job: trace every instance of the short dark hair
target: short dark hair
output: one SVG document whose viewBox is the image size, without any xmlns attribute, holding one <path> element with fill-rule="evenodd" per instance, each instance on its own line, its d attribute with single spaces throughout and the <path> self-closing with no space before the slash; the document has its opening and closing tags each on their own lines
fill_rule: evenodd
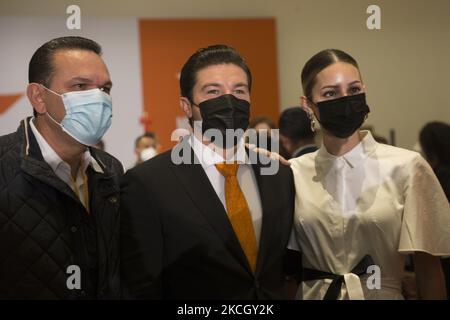
<svg viewBox="0 0 450 320">
<path fill-rule="evenodd" d="M 146 138 L 145 137 L 153 139 L 157 142 L 157 137 L 155 133 L 151 131 L 148 131 L 146 132 L 135 139 L 135 148 L 137 148 L 138 144 L 142 138 Z"/>
<path fill-rule="evenodd" d="M 29 83 L 40 83 L 49 86 L 52 73 L 54 70 L 53 61 L 53 57 L 56 51 L 64 49 L 78 49 L 91 51 L 99 55 L 103 53 L 100 45 L 94 41 L 86 38 L 75 36 L 68 36 L 54 39 L 47 42 L 37 49 L 30 60 L 28 73 Z"/>
<path fill-rule="evenodd" d="M 297 143 L 301 140 L 314 138 L 315 134 L 311 128 L 311 121 L 308 117 L 307 113 L 299 106 L 291 107 L 286 109 L 281 113 L 279 121 L 279 133 Z"/>
<path fill-rule="evenodd" d="M 316 54 L 307 61 L 302 70 L 301 75 L 301 79 L 304 95 L 310 100 L 312 100 L 312 90 L 315 84 L 317 74 L 324 69 L 334 63 L 339 62 L 343 62 L 348 63 L 354 66 L 359 70 L 358 64 L 354 58 L 345 52 L 337 49 L 326 49 Z"/>
<path fill-rule="evenodd" d="M 450 168 L 450 125 L 446 123 L 442 122 L 435 121 L 426 124 L 421 130 L 419 136 L 419 140 L 423 153 L 435 170 L 437 166 L 438 167 L 443 167 Z"/>
<path fill-rule="evenodd" d="M 52 74 L 54 72 L 53 59 L 54 54 L 59 50 L 70 49 L 78 49 L 91 51 L 99 55 L 103 53 L 100 45 L 94 41 L 86 38 L 75 36 L 68 36 L 64 37 L 60 37 L 49 41 L 45 43 L 35 51 L 29 63 L 28 75 L 29 83 L 40 83 L 49 88 Z M 34 110 L 34 114 L 36 117 L 36 113 Z"/>
<path fill-rule="evenodd" d="M 189 58 L 182 68 L 180 76 L 180 84 L 181 96 L 188 98 L 193 103 L 192 91 L 197 79 L 196 80 L 197 74 L 200 70 L 212 65 L 227 64 L 233 64 L 243 69 L 247 76 L 249 90 L 251 90 L 252 78 L 251 73 L 243 57 L 232 47 L 225 45 L 213 45 L 198 50 Z"/>
</svg>

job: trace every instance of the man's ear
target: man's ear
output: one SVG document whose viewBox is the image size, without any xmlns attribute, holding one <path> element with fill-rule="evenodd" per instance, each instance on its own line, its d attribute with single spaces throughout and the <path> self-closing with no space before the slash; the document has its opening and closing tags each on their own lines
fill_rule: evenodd
<svg viewBox="0 0 450 320">
<path fill-rule="evenodd" d="M 39 114 L 44 114 L 47 112 L 44 97 L 44 90 L 41 85 L 40 85 L 36 83 L 29 83 L 27 87 L 26 93 L 29 100 L 35 111 Z"/>
<path fill-rule="evenodd" d="M 180 97 L 180 107 L 185 114 L 188 119 L 192 118 L 192 107 L 191 103 L 188 98 L 184 97 Z"/>
</svg>

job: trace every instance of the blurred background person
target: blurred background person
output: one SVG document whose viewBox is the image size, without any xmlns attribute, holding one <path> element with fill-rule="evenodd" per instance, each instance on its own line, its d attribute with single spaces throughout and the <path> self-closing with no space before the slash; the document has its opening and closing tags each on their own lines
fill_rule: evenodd
<svg viewBox="0 0 450 320">
<path fill-rule="evenodd" d="M 286 153 L 278 141 L 278 148 L 273 143 L 273 139 L 277 139 L 277 135 L 274 135 L 273 129 L 278 129 L 275 123 L 271 118 L 267 116 L 262 115 L 254 118 L 250 121 L 249 125 L 249 129 L 254 129 L 258 135 L 256 137 L 256 141 L 251 141 L 250 136 L 251 135 L 247 134 L 246 141 L 251 144 L 256 142 L 257 147 L 278 153 L 284 157 Z M 264 131 L 267 132 L 267 138 L 263 133 Z M 267 139 L 264 142 L 260 139 Z"/>
<path fill-rule="evenodd" d="M 272 129 L 276 129 L 276 126 L 273 120 L 266 116 L 257 116 L 250 122 L 249 127 L 254 129 L 257 131 L 262 130 L 266 130 L 270 132 Z"/>
<path fill-rule="evenodd" d="M 447 198 L 450 202 L 450 125 L 446 123 L 436 121 L 428 123 L 422 128 L 419 134 L 419 139 L 420 147 L 424 156 L 430 164 L 445 192 Z M 450 258 L 448 257 L 441 260 L 446 280 L 447 297 L 449 300 L 450 294 Z"/>
<path fill-rule="evenodd" d="M 159 141 L 157 135 L 153 132 L 149 131 L 136 138 L 135 142 L 135 146 L 136 164 L 137 165 L 156 156 L 159 152 L 160 146 Z"/>
<path fill-rule="evenodd" d="M 315 136 L 314 121 L 309 118 L 307 114 L 300 106 L 297 106 L 286 109 L 281 113 L 279 121 L 280 139 L 281 144 L 287 152 L 286 158 L 289 159 L 298 157 L 304 154 L 316 151 L 318 149 L 315 142 Z"/>
</svg>

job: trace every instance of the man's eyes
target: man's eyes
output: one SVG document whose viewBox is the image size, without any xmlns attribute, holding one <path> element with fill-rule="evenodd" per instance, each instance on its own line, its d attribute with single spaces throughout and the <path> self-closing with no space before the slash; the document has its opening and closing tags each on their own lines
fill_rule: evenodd
<svg viewBox="0 0 450 320">
<path fill-rule="evenodd" d="M 86 84 L 82 83 L 76 83 L 78 84 L 73 84 L 75 85 L 71 86 L 79 90 L 85 90 L 86 86 Z"/>
<path fill-rule="evenodd" d="M 94 89 L 94 87 L 90 87 L 88 84 L 84 83 L 78 83 L 71 86 L 75 89 L 81 91 L 92 89 Z M 111 87 L 107 86 L 99 88 L 99 89 L 108 94 L 110 93 L 111 89 Z"/>
</svg>

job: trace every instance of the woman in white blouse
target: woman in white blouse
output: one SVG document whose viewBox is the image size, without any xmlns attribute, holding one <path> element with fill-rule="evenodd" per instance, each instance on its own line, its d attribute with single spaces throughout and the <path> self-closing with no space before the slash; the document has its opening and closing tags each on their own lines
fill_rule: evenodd
<svg viewBox="0 0 450 320">
<path fill-rule="evenodd" d="M 319 52 L 306 63 L 302 72 L 302 82 L 304 94 L 301 98 L 302 106 L 312 119 L 314 115 L 321 125 L 323 132 L 323 145 L 318 151 L 290 160 L 296 186 L 295 215 L 294 227 L 289 248 L 301 251 L 303 256 L 304 278 L 297 292 L 297 299 L 402 299 L 401 282 L 405 254 L 414 254 L 415 269 L 419 296 L 424 299 L 444 299 L 446 294 L 439 256 L 450 255 L 450 207 L 442 189 L 429 165 L 418 153 L 378 143 L 373 138 L 369 131 L 358 131 L 370 112 L 365 100 L 366 88 L 362 81 L 357 63 L 350 55 L 339 50 L 331 49 Z"/>
</svg>

